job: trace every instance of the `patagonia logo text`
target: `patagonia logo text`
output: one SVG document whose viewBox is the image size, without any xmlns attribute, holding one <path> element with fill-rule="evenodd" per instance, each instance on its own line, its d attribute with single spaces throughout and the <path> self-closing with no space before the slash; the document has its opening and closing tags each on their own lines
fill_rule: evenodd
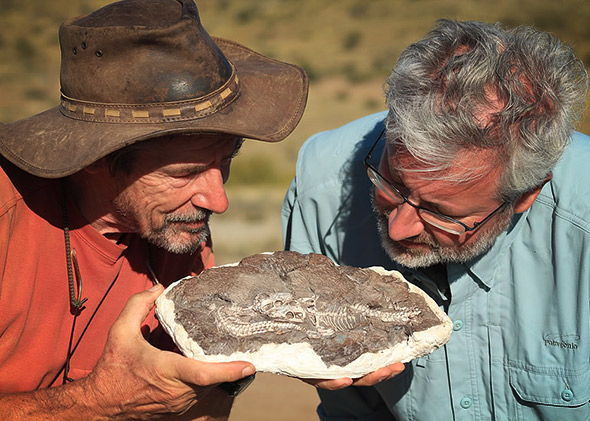
<svg viewBox="0 0 590 421">
<path fill-rule="evenodd" d="M 545 345 L 550 346 L 559 347 L 565 349 L 578 349 L 579 345 L 578 344 L 581 336 L 573 334 L 567 334 L 563 335 L 559 334 L 545 334 L 544 339 Z"/>
</svg>

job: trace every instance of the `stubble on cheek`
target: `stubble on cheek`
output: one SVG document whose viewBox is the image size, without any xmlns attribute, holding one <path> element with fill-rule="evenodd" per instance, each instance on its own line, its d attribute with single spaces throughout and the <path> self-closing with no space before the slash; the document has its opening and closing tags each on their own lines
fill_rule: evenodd
<svg viewBox="0 0 590 421">
<path fill-rule="evenodd" d="M 129 184 L 122 180 L 119 189 L 119 193 L 113 202 L 114 207 L 120 219 L 135 233 L 145 238 L 150 232 L 158 230 L 165 225 L 165 221 L 167 214 L 162 207 L 163 205 L 161 198 L 162 194 L 167 191 L 167 187 L 150 179 L 150 176 L 144 176 Z"/>
</svg>

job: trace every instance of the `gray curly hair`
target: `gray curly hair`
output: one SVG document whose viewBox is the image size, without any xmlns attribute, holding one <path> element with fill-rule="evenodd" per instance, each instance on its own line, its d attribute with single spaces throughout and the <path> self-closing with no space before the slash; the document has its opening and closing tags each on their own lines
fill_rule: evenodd
<svg viewBox="0 0 590 421">
<path fill-rule="evenodd" d="M 509 202 L 514 201 L 524 193 L 540 185 L 558 162 L 582 111 L 588 88 L 588 79 L 583 63 L 576 58 L 572 50 L 550 34 L 527 27 L 505 30 L 497 24 L 440 20 L 434 29 L 422 40 L 409 46 L 401 55 L 385 87 L 389 111 L 386 123 L 388 141 L 409 152 L 419 161 L 428 166 L 430 177 L 458 182 L 475 178 L 492 165 L 498 165 L 503 169 L 499 181 L 498 199 Z M 460 152 L 466 150 L 492 150 L 497 161 L 485 164 L 487 168 L 464 168 L 459 173 L 443 171 L 450 168 Z"/>
</svg>

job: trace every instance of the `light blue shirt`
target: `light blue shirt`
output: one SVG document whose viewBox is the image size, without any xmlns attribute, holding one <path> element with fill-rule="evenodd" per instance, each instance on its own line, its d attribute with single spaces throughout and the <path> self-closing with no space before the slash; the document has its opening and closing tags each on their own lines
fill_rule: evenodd
<svg viewBox="0 0 590 421">
<path fill-rule="evenodd" d="M 590 138 L 576 132 L 562 159 L 530 209 L 524 213 L 514 215 L 510 228 L 500 236 L 488 252 L 467 264 L 447 264 L 447 274 L 452 300 L 443 306 L 454 322 L 454 331 L 448 344 L 431 354 L 408 363 L 404 372 L 395 378 L 372 387 L 351 387 L 338 391 L 320 391 L 321 404 L 317 411 L 322 420 L 523 420 L 590 420 Z M 321 253 L 342 264 L 364 267 L 376 265 L 400 270 L 442 305 L 444 296 L 423 270 L 413 271 L 397 267 L 381 248 L 370 200 L 370 184 L 362 161 L 383 128 L 384 112 L 352 122 L 338 129 L 313 135 L 300 150 L 296 176 L 286 196 L 282 212 L 285 247 L 290 250 Z"/>
</svg>

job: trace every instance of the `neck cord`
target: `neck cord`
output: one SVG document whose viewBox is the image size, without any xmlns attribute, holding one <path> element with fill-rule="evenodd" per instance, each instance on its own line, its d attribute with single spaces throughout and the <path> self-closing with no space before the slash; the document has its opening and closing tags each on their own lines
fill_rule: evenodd
<svg viewBox="0 0 590 421">
<path fill-rule="evenodd" d="M 62 179 L 62 203 L 63 211 L 64 233 L 66 256 L 67 271 L 69 287 L 71 311 L 76 316 L 78 315 L 87 299 L 88 298 L 81 299 L 82 287 L 82 281 L 79 270 L 76 253 L 75 249 L 71 251 L 70 240 L 68 215 L 67 211 L 66 190 L 65 181 Z M 74 263 L 78 284 L 78 297 L 76 297 L 74 283 L 72 265 L 72 260 Z"/>
<path fill-rule="evenodd" d="M 71 312 L 74 316 L 71 329 L 67 354 L 63 369 L 63 385 L 74 380 L 68 376 L 70 368 L 70 362 L 73 355 L 90 325 L 105 300 L 118 279 L 119 274 L 117 274 L 105 292 L 74 345 L 74 335 L 77 317 L 85 307 L 83 307 L 88 299 L 82 298 L 82 280 L 77 259 L 76 250 L 71 248 L 70 242 L 69 225 L 67 209 L 66 190 L 65 181 L 62 179 L 62 201 L 65 245 Z M 151 249 L 148 244 L 148 267 L 154 279 L 154 283 L 158 283 L 156 276 L 152 269 L 153 263 L 153 257 Z M 74 282 L 74 271 L 78 282 L 78 295 L 76 298 Z M 59 376 L 59 372 L 51 383 L 53 385 Z"/>
<path fill-rule="evenodd" d="M 70 362 L 73 355 L 94 318 L 116 282 L 118 278 L 118 273 L 111 283 L 95 309 L 74 345 L 74 336 L 76 323 L 76 319 L 84 308 L 84 304 L 87 302 L 87 298 L 82 298 L 82 280 L 80 272 L 75 249 L 71 249 L 70 243 L 69 226 L 68 219 L 65 181 L 62 180 L 62 199 L 64 230 L 64 237 L 66 250 L 66 254 L 71 311 L 74 316 L 71 329 L 67 354 L 63 369 L 63 385 L 74 380 L 68 376 L 70 368 Z M 74 271 L 78 282 L 78 295 L 76 298 L 74 283 Z M 52 381 L 52 385 L 59 375 Z"/>
<path fill-rule="evenodd" d="M 81 312 L 84 304 L 88 298 L 81 299 L 82 289 L 82 281 L 80 273 L 75 250 L 71 250 L 69 230 L 69 223 L 68 219 L 65 180 L 62 179 L 62 200 L 64 231 L 64 235 L 66 254 L 66 261 L 70 299 L 70 310 L 74 316 L 71 329 L 66 360 L 64 365 L 63 384 L 74 380 L 68 376 L 70 368 L 70 363 L 73 352 L 72 347 L 77 317 Z M 78 285 L 78 297 L 76 297 L 74 283 L 72 265 L 72 259 L 74 263 Z"/>
</svg>

